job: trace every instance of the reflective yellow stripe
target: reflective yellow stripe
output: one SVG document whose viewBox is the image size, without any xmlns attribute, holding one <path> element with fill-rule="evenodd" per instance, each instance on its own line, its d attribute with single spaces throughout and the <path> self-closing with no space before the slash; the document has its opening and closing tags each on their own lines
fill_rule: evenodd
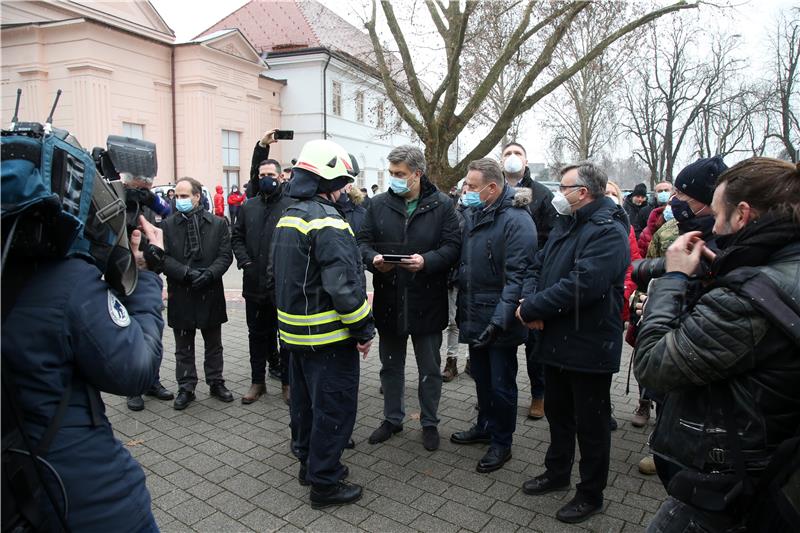
<svg viewBox="0 0 800 533">
<path fill-rule="evenodd" d="M 308 234 L 310 231 L 317 230 L 327 227 L 346 230 L 352 235 L 354 234 L 349 224 L 344 220 L 331 217 L 316 219 L 310 221 L 306 221 L 299 217 L 287 216 L 283 216 L 279 221 L 276 227 L 281 227 L 292 228 L 297 230 L 304 234 Z"/>
<path fill-rule="evenodd" d="M 348 329 L 341 329 L 327 333 L 319 334 L 301 335 L 289 333 L 279 329 L 280 338 L 284 343 L 303 346 L 312 346 L 329 344 L 350 338 L 350 334 Z"/>
<path fill-rule="evenodd" d="M 303 326 L 320 325 L 338 321 L 339 317 L 335 310 L 309 315 L 294 315 L 278 310 L 278 319 L 283 323 L 296 326 Z"/>
<path fill-rule="evenodd" d="M 369 305 L 366 299 L 363 304 L 356 310 L 350 313 L 343 315 L 339 315 L 340 320 L 345 324 L 352 324 L 357 322 L 369 315 L 370 309 Z"/>
</svg>

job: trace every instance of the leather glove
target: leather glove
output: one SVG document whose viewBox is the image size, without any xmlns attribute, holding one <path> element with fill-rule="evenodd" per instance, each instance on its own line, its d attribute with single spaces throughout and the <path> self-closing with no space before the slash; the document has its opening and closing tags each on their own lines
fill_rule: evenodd
<svg viewBox="0 0 800 533">
<path fill-rule="evenodd" d="M 192 290 L 200 290 L 204 289 L 210 285 L 213 281 L 213 273 L 209 270 L 202 270 L 199 276 L 192 280 Z"/>
<path fill-rule="evenodd" d="M 186 285 L 191 285 L 195 279 L 196 279 L 200 276 L 201 272 L 199 269 L 189 268 L 185 274 L 184 281 Z"/>
<path fill-rule="evenodd" d="M 503 331 L 497 325 L 490 323 L 482 333 L 480 334 L 475 342 L 472 346 L 477 349 L 484 349 L 488 347 L 499 335 Z"/>
<path fill-rule="evenodd" d="M 144 257 L 148 267 L 152 271 L 159 274 L 163 271 L 163 267 L 165 259 L 165 252 L 160 248 L 152 244 L 148 244 L 144 249 Z"/>
</svg>

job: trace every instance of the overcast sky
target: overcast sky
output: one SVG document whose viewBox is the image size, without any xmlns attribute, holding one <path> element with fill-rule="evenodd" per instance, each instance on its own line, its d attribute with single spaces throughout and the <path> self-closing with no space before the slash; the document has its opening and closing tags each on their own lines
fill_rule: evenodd
<svg viewBox="0 0 800 533">
<path fill-rule="evenodd" d="M 787 9 L 798 4 L 793 0 L 743 0 L 730 2 L 734 7 L 722 11 L 703 5 L 697 13 L 698 17 L 710 26 L 719 26 L 742 36 L 753 69 L 758 69 L 766 42 L 769 28 L 773 26 L 776 15 L 780 9 Z M 175 32 L 178 42 L 189 40 L 247 2 L 247 0 L 150 0 L 167 23 Z M 529 113 L 521 131 L 520 141 L 526 146 L 530 162 L 545 161 L 545 153 L 547 146 L 546 133 L 538 126 L 539 119 L 535 113 Z M 355 20 L 354 13 L 361 12 L 362 0 L 320 0 L 323 4 L 347 20 Z"/>
</svg>

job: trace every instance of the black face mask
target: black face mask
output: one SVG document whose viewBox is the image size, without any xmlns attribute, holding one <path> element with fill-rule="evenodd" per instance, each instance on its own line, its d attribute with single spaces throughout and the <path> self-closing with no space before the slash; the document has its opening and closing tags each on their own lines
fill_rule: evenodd
<svg viewBox="0 0 800 533">
<path fill-rule="evenodd" d="M 685 222 L 694 218 L 695 218 L 695 214 L 687 202 L 673 197 L 669 202 L 669 204 L 672 208 L 673 216 L 678 223 Z"/>
<path fill-rule="evenodd" d="M 271 196 L 278 188 L 279 184 L 278 180 L 276 178 L 268 177 L 264 177 L 259 179 L 259 192 L 267 196 Z"/>
</svg>

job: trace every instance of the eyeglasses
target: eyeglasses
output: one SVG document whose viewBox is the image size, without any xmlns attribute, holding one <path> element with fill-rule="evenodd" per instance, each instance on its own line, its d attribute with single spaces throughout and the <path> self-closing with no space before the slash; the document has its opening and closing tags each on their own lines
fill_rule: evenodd
<svg viewBox="0 0 800 533">
<path fill-rule="evenodd" d="M 559 191 L 563 193 L 565 189 L 586 187 L 585 185 L 581 184 L 578 184 L 574 185 L 559 185 Z"/>
</svg>

